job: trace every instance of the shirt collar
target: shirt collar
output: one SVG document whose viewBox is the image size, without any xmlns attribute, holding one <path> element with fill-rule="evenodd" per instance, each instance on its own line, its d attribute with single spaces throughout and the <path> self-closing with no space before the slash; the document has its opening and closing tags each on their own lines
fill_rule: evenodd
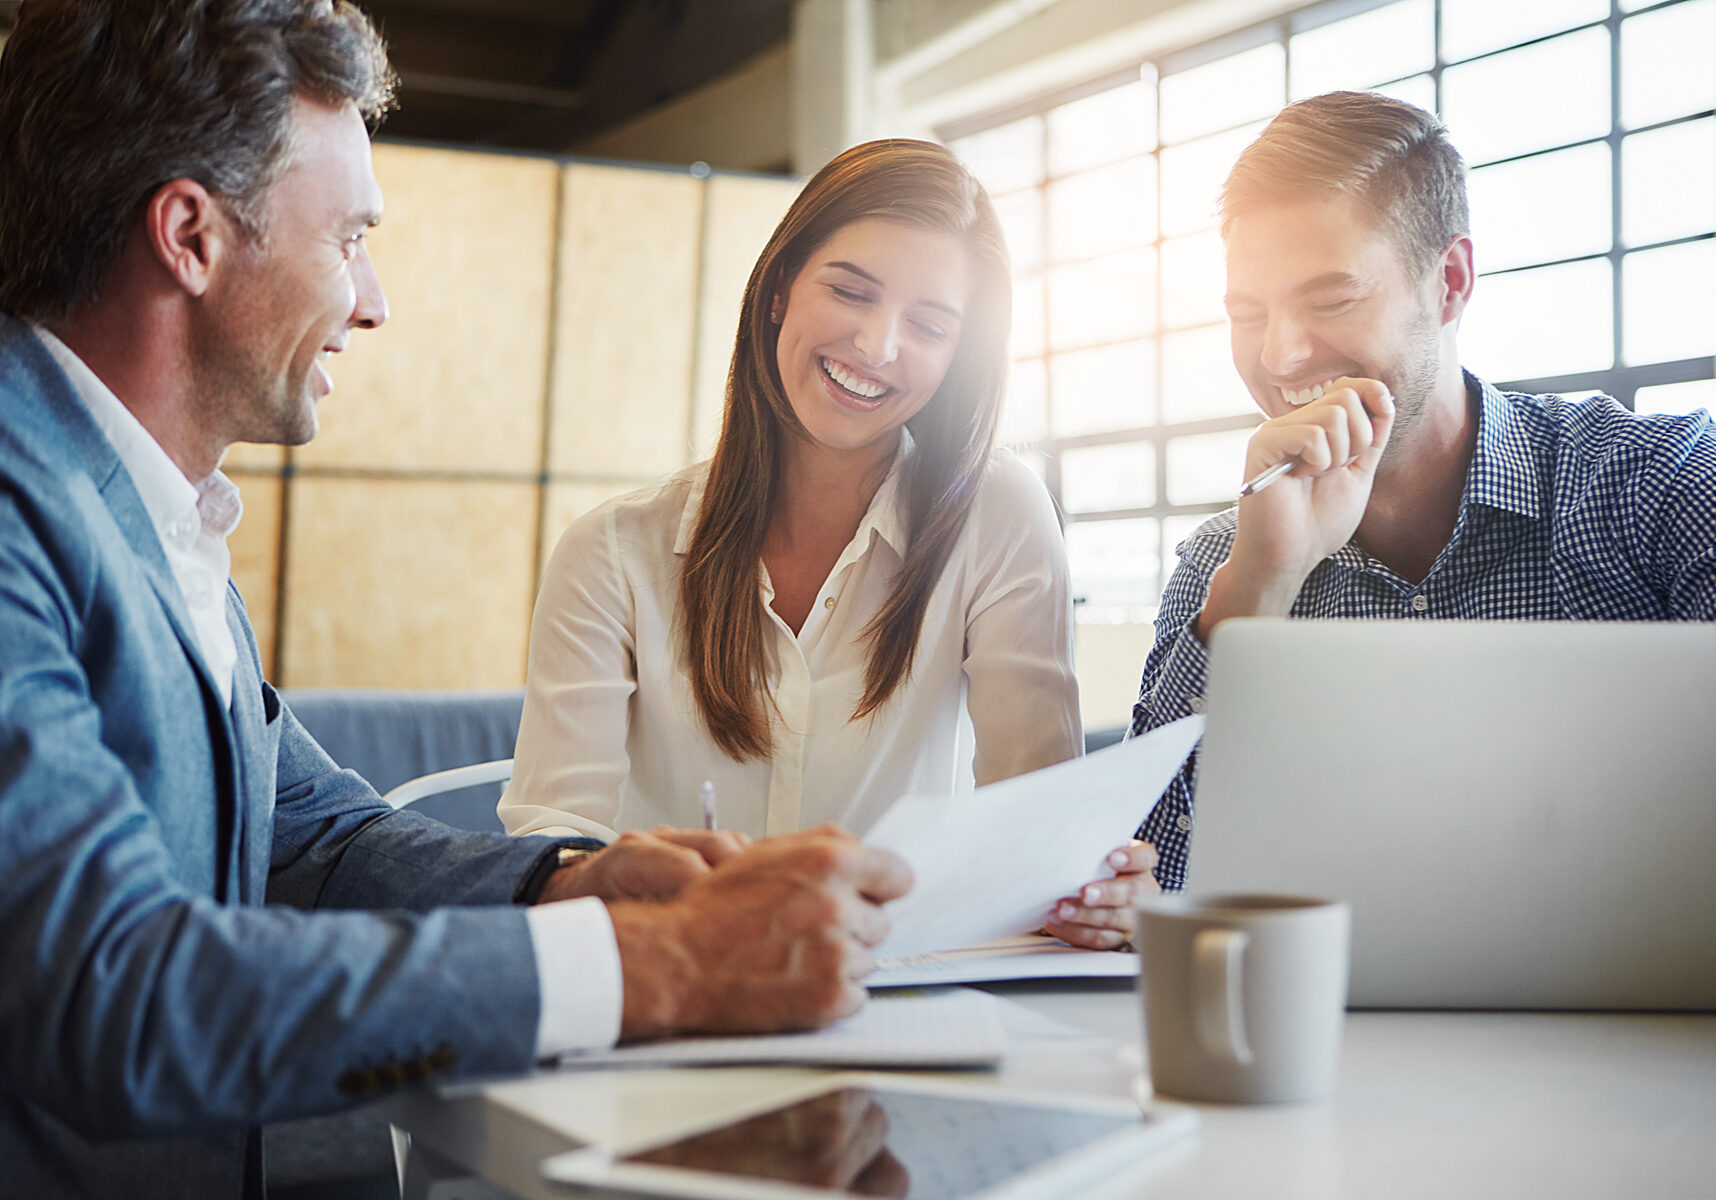
<svg viewBox="0 0 1716 1200">
<path fill-rule="evenodd" d="M 711 463 L 700 463 L 691 474 L 687 497 L 673 549 L 676 556 L 688 554 L 697 523 Z"/>
<path fill-rule="evenodd" d="M 1469 403 L 1475 403 L 1478 413 L 1479 431 L 1449 546 L 1460 542 L 1473 504 L 1533 519 L 1546 516 L 1536 463 L 1537 454 L 1526 416 L 1499 391 L 1469 371 L 1462 372 Z M 1389 570 L 1351 539 L 1331 557 L 1337 565 L 1353 571 Z"/>
<path fill-rule="evenodd" d="M 872 530 L 903 559 L 909 540 L 904 521 L 900 492 L 902 474 L 906 460 L 914 452 L 915 442 L 909 430 L 902 425 L 900 442 L 888 473 L 874 496 L 853 540 L 860 545 L 864 544 L 866 530 Z"/>
<path fill-rule="evenodd" d="M 900 443 L 887 474 L 872 500 L 855 534 L 852 544 L 861 547 L 868 543 L 867 532 L 874 531 L 903 558 L 908 544 L 899 493 L 901 472 L 906 459 L 913 452 L 914 442 L 910 431 L 902 426 Z M 686 502 L 674 546 L 674 553 L 679 556 L 688 553 L 697 524 L 710 466 L 704 463 L 691 478 Z"/>
<path fill-rule="evenodd" d="M 1468 394 L 1477 396 L 1480 426 L 1462 505 L 1476 503 L 1531 518 L 1547 516 L 1536 462 L 1538 455 L 1526 416 L 1489 383 L 1465 371 Z"/>
<path fill-rule="evenodd" d="M 136 417 L 80 358 L 55 335 L 39 325 L 31 325 L 33 331 L 68 378 L 98 428 L 109 441 L 126 470 L 163 545 L 181 547 L 193 541 L 205 524 L 211 532 L 223 537 L 236 527 L 243 512 L 236 487 L 219 470 L 193 485 Z"/>
</svg>

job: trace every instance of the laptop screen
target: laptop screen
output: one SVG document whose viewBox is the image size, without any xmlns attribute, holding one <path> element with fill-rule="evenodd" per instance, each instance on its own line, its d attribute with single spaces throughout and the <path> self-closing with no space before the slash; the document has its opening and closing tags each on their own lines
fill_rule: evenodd
<svg viewBox="0 0 1716 1200">
<path fill-rule="evenodd" d="M 1213 635 L 1206 701 L 1208 726 L 1199 754 L 1187 882 L 1190 892 L 1285 891 L 1349 900 L 1353 907 L 1352 1005 L 1359 1007 L 1642 1009 L 1716 1009 L 1716 673 L 1716 626 L 1696 624 L 1249 620 L 1223 623 Z"/>
</svg>

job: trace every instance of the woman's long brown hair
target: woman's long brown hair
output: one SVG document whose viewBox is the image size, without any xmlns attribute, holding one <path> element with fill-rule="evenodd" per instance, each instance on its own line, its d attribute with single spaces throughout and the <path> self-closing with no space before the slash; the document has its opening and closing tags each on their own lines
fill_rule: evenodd
<svg viewBox="0 0 1716 1200">
<path fill-rule="evenodd" d="M 853 221 L 878 217 L 958 237 L 970 257 L 974 283 L 955 356 L 938 391 L 908 423 L 915 449 L 903 465 L 900 493 L 909 543 L 893 594 L 862 632 L 869 645 L 864 692 L 851 719 L 864 719 L 885 704 L 910 672 L 927 603 L 965 522 L 992 449 L 1006 377 L 1011 291 L 1008 256 L 998 220 L 982 186 L 946 148 L 924 141 L 892 139 L 861 144 L 838 155 L 808 182 L 774 232 L 753 270 L 745 290 L 726 391 L 722 433 L 711 465 L 680 585 L 682 636 L 694 698 L 714 741 L 734 759 L 767 758 L 772 752 L 767 684 L 767 617 L 758 591 L 761 550 L 777 500 L 785 438 L 808 436 L 784 393 L 776 357 L 778 329 L 770 319 L 771 307 L 818 248 Z"/>
</svg>

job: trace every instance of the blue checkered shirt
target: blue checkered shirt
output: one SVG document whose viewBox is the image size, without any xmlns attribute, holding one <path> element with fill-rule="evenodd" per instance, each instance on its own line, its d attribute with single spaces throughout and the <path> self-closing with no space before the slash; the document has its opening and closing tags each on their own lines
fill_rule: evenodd
<svg viewBox="0 0 1716 1200">
<path fill-rule="evenodd" d="M 1452 537 L 1421 584 L 1404 579 L 1351 541 L 1311 571 L 1290 613 L 1295 617 L 1322 618 L 1641 620 L 1716 619 L 1716 427 L 1708 414 L 1636 416 L 1606 396 L 1573 403 L 1557 396 L 1502 393 L 1467 372 L 1468 393 L 1479 412 L 1479 434 Z M 1189 628 L 1205 603 L 1212 574 L 1228 557 L 1236 531 L 1236 509 L 1212 517 L 1177 548 L 1181 558 L 1165 590 L 1130 732 L 1135 735 L 1202 709 L 1208 651 Z M 1165 889 L 1183 887 L 1191 821 L 1193 763 L 1189 762 L 1154 807 L 1136 835 L 1155 844 L 1161 857 L 1156 874 Z"/>
</svg>

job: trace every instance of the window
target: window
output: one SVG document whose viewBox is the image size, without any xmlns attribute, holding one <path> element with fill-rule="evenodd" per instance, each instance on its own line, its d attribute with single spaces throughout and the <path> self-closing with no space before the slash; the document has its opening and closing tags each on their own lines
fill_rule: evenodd
<svg viewBox="0 0 1716 1200">
<path fill-rule="evenodd" d="M 1468 164 L 1480 283 L 1460 335 L 1462 360 L 1498 385 L 1519 390 L 1610 394 L 1641 411 L 1681 411 L 1715 402 L 1716 279 L 1716 0 L 1538 0 L 1498 5 L 1491 0 L 1334 0 L 1175 54 L 999 117 L 941 131 L 993 192 L 1016 261 L 1015 369 L 1002 437 L 1037 460 L 1064 510 L 1081 624 L 1149 620 L 1173 564 L 1175 543 L 1233 498 L 1248 432 L 1260 419 L 1228 357 L 1214 196 L 1236 156 L 1283 104 L 1332 88 L 1371 88 L 1440 112 Z"/>
</svg>

